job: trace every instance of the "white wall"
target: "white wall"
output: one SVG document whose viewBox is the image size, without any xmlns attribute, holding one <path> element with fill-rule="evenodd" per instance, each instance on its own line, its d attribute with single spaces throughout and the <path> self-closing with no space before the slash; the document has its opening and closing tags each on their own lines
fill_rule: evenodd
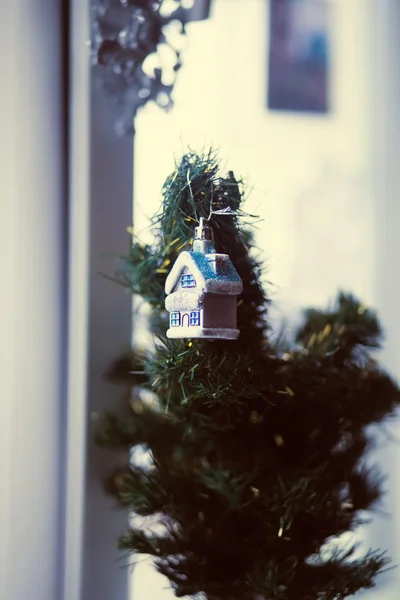
<svg viewBox="0 0 400 600">
<path fill-rule="evenodd" d="M 271 294 L 277 305 L 277 315 L 288 314 L 306 305 L 325 305 L 336 293 L 338 287 L 355 292 L 366 303 L 381 307 L 382 295 L 378 294 L 376 272 L 381 269 L 379 245 L 386 236 L 377 228 L 377 216 L 382 180 L 378 175 L 383 159 L 377 165 L 375 157 L 385 149 L 380 115 L 376 111 L 377 76 L 390 55 L 385 36 L 388 18 L 384 6 L 395 5 L 397 0 L 384 0 L 378 4 L 372 0 L 333 0 L 332 61 L 332 113 L 326 117 L 269 113 L 265 108 L 267 55 L 267 1 L 260 0 L 214 0 L 211 20 L 190 25 L 183 67 L 175 93 L 176 107 L 167 115 L 149 105 L 137 118 L 135 170 L 135 228 L 138 233 L 147 227 L 149 217 L 159 205 L 161 184 L 173 167 L 173 153 L 179 157 L 188 145 L 198 149 L 211 145 L 218 149 L 226 167 L 245 177 L 252 189 L 247 208 L 265 218 L 259 226 L 258 241 L 268 261 L 270 279 L 274 285 Z M 159 589 L 167 584 L 152 573 L 149 562 L 137 566 L 134 581 L 134 600 L 165 597 Z M 400 555 L 396 540 L 396 517 L 386 527 L 378 516 L 371 544 L 389 549 L 396 563 Z M 379 15 L 382 29 L 378 42 L 375 35 L 375 25 Z M 380 76 L 378 86 L 386 85 L 391 76 L 386 71 L 386 77 Z M 386 128 L 393 129 L 394 124 L 388 115 Z M 391 476 L 392 494 L 397 482 Z M 385 112 L 385 101 L 381 99 L 380 110 Z M 386 508 L 394 504 L 388 499 Z"/>
</svg>

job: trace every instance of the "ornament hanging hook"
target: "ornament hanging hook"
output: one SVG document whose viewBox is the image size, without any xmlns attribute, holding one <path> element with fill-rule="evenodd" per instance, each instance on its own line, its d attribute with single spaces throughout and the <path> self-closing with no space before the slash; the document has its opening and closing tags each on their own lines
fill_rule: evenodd
<svg viewBox="0 0 400 600">
<path fill-rule="evenodd" d="M 194 198 L 194 197 L 191 186 L 190 173 L 190 168 L 188 168 L 187 175 L 187 183 L 189 190 L 190 195 L 192 203 L 196 221 L 199 222 L 195 203 Z"/>
<path fill-rule="evenodd" d="M 211 178 L 210 185 L 211 192 L 210 197 L 210 206 L 209 215 L 207 219 L 209 222 L 213 213 L 212 207 L 213 205 L 214 187 L 212 179 Z"/>
</svg>

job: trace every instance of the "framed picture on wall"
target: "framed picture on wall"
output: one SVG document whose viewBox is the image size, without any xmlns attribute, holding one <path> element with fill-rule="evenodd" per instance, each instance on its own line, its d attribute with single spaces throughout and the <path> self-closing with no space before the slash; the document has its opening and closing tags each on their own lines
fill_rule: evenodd
<svg viewBox="0 0 400 600">
<path fill-rule="evenodd" d="M 313 113 L 328 113 L 330 106 L 329 90 L 330 76 L 330 55 L 332 8 L 329 0 L 270 0 L 269 39 L 268 98 L 268 108 L 272 110 Z"/>
</svg>

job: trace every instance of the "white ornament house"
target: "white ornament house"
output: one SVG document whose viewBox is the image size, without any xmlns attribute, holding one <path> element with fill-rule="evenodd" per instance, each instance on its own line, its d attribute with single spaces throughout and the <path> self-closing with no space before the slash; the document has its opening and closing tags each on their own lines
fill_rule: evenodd
<svg viewBox="0 0 400 600">
<path fill-rule="evenodd" d="M 237 296 L 241 294 L 243 290 L 242 282 L 228 255 L 216 253 L 212 229 L 201 218 L 200 223 L 195 232 L 193 251 L 185 251 L 180 254 L 166 280 L 165 289 L 167 296 L 165 305 L 170 314 L 170 326 L 167 332 L 167 338 L 174 338 L 238 339 L 239 333 L 237 327 Z"/>
</svg>

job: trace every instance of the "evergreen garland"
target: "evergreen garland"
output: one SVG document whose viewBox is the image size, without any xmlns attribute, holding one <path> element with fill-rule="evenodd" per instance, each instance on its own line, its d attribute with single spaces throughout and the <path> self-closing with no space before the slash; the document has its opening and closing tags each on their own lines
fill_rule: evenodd
<svg viewBox="0 0 400 600">
<path fill-rule="evenodd" d="M 353 557 L 357 546 L 342 548 L 335 538 L 363 523 L 362 512 L 372 508 L 380 496 L 380 482 L 364 464 L 368 446 L 367 425 L 383 420 L 399 405 L 400 395 L 396 385 L 371 357 L 371 350 L 380 347 L 381 330 L 375 313 L 349 294 L 341 293 L 329 310 L 307 310 L 293 342 L 275 340 L 268 324 L 268 300 L 261 282 L 263 266 L 252 256 L 252 232 L 243 224 L 241 183 L 232 172 L 221 178 L 215 154 L 187 153 L 164 183 L 162 211 L 153 219 L 154 245 L 143 245 L 135 240 L 117 278 L 151 306 L 155 344 L 147 353 L 136 352 L 116 362 L 108 374 L 115 380 L 127 383 L 132 392 L 124 414 L 104 415 L 98 433 L 98 442 L 126 454 L 126 468 L 112 474 L 107 489 L 124 505 L 143 518 L 156 516 L 163 529 L 153 530 L 131 525 L 120 540 L 121 549 L 153 556 L 158 570 L 169 578 L 178 597 L 202 593 L 210 600 L 251 600 L 258 594 L 267 600 L 341 600 L 364 588 L 373 587 L 376 576 L 388 562 L 383 552 L 369 551 L 363 558 Z M 230 207 L 235 215 L 211 217 L 217 251 L 229 254 L 245 286 L 238 303 L 238 341 L 168 340 L 165 335 L 168 325 L 164 302 L 164 282 L 179 252 L 190 247 L 197 218 L 209 216 L 211 197 L 214 209 Z M 144 468 L 131 459 L 131 450 L 143 446 L 149 451 L 151 466 Z"/>
</svg>

